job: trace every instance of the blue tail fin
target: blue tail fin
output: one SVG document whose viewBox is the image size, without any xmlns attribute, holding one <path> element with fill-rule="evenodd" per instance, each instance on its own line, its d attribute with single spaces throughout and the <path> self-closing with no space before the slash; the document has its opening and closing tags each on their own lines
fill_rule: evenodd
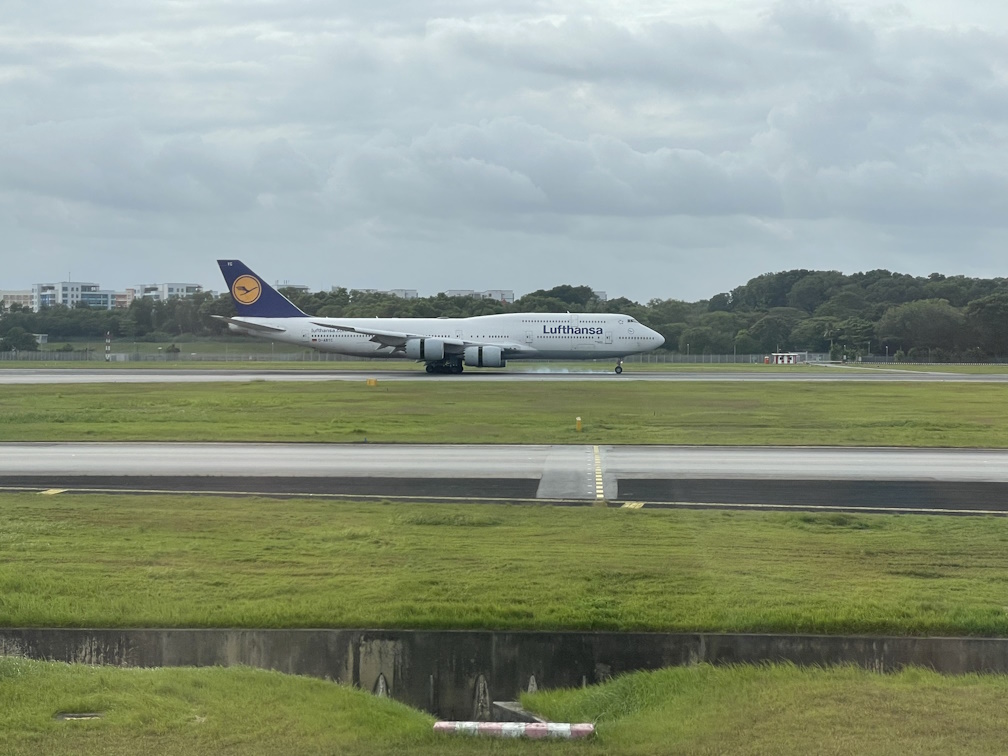
<svg viewBox="0 0 1008 756">
<path fill-rule="evenodd" d="M 307 315 L 258 276 L 239 260 L 217 260 L 236 307 L 238 316 L 277 318 L 307 317 Z"/>
</svg>

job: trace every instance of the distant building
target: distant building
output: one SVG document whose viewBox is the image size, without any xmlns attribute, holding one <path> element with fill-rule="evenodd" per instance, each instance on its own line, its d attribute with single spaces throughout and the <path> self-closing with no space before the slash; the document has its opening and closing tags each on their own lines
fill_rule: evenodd
<svg viewBox="0 0 1008 756">
<path fill-rule="evenodd" d="M 19 304 L 26 308 L 31 308 L 32 304 L 32 290 L 0 290 L 0 310 L 9 310 L 13 304 Z"/>
<path fill-rule="evenodd" d="M 114 297 L 114 308 L 119 309 L 128 309 L 136 297 L 136 291 L 132 288 L 128 288 L 122 292 L 115 292 Z"/>
<path fill-rule="evenodd" d="M 476 296 L 481 299 L 493 300 L 499 302 L 509 304 L 513 304 L 515 298 L 513 290 L 488 290 L 478 293 Z"/>
<path fill-rule="evenodd" d="M 607 302 L 607 294 L 605 291 L 597 290 L 593 290 L 592 293 L 595 298 L 598 302 Z"/>
<path fill-rule="evenodd" d="M 165 301 L 172 298 L 187 298 L 203 291 L 202 285 L 191 283 L 152 283 L 133 286 L 134 298 L 150 298 L 156 301 Z"/>
<path fill-rule="evenodd" d="M 41 308 L 57 305 L 63 305 L 67 307 L 73 307 L 83 303 L 90 307 L 100 309 L 112 309 L 115 298 L 115 292 L 101 289 L 98 283 L 66 281 L 62 282 L 33 284 L 31 294 L 31 309 L 37 313 Z"/>
<path fill-rule="evenodd" d="M 464 290 L 460 289 L 453 289 L 442 292 L 449 297 L 470 297 L 478 299 L 487 299 L 510 304 L 513 303 L 515 298 L 513 290 L 493 290 L 479 291 L 468 289 Z"/>
<path fill-rule="evenodd" d="M 411 289 L 392 289 L 383 293 L 407 300 L 418 299 L 418 294 L 417 290 Z"/>
<path fill-rule="evenodd" d="M 376 294 L 387 295 L 409 300 L 418 298 L 418 291 L 413 289 L 402 289 L 382 290 L 370 288 L 355 288 L 353 291 L 366 294 Z M 338 287 L 334 287 L 330 290 L 336 291 Z"/>
</svg>

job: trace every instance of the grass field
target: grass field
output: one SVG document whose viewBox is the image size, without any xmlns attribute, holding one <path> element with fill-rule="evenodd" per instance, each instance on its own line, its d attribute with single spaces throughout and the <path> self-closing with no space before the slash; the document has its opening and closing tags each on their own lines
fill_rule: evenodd
<svg viewBox="0 0 1008 756">
<path fill-rule="evenodd" d="M 14 756 L 33 754 L 273 754 L 280 753 L 541 754 L 893 754 L 1004 753 L 1008 748 L 1008 716 L 1004 708 L 1008 678 L 985 676 L 944 677 L 917 669 L 883 676 L 851 668 L 802 670 L 787 666 L 716 668 L 705 665 L 629 675 L 588 689 L 544 692 L 523 697 L 526 705 L 557 721 L 595 721 L 598 735 L 589 742 L 492 741 L 432 734 L 432 717 L 360 691 L 321 681 L 244 668 L 136 670 L 86 667 L 0 658 L 0 752 Z M 104 716 L 97 720 L 61 721 L 53 716 L 61 712 L 98 712 Z"/>
<path fill-rule="evenodd" d="M 1008 519 L 624 510 L 419 504 L 365 504 L 251 499 L 7 494 L 0 497 L 0 621 L 4 626 L 142 627 L 336 627 L 764 631 L 779 632 L 1004 635 L 1008 632 Z"/>
<path fill-rule="evenodd" d="M 620 382 L 527 382 L 469 383 L 450 381 L 385 382 L 371 388 L 363 382 L 191 384 L 8 385 L 0 394 L 0 441 L 115 440 L 198 441 L 429 442 L 484 443 L 568 443 L 1004 447 L 1008 446 L 1008 384 L 872 383 Z M 584 433 L 575 432 L 575 417 L 583 417 Z"/>
</svg>

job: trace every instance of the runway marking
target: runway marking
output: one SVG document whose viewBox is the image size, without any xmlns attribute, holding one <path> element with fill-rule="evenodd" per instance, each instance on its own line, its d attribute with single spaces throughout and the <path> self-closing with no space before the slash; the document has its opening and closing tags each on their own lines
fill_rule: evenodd
<svg viewBox="0 0 1008 756">
<path fill-rule="evenodd" d="M 42 495 L 54 495 L 66 492 L 67 489 L 57 488 L 48 489 L 38 492 Z"/>
<path fill-rule="evenodd" d="M 604 492 L 603 475 L 599 445 L 593 446 L 594 462 L 596 502 L 605 500 Z"/>
<path fill-rule="evenodd" d="M 626 502 L 622 504 L 621 508 L 630 509 L 641 509 L 645 506 L 645 502 Z"/>
</svg>

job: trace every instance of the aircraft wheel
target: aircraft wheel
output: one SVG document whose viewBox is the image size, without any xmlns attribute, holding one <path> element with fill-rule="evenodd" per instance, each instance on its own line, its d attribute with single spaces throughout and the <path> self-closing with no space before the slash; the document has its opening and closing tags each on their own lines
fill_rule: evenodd
<svg viewBox="0 0 1008 756">
<path fill-rule="evenodd" d="M 616 375 L 617 374 L 622 374 L 623 370 L 622 366 L 618 365 L 615 368 Z"/>
<path fill-rule="evenodd" d="M 430 363 L 426 364 L 426 372 L 429 373 L 434 373 L 435 371 L 434 365 Z"/>
</svg>

